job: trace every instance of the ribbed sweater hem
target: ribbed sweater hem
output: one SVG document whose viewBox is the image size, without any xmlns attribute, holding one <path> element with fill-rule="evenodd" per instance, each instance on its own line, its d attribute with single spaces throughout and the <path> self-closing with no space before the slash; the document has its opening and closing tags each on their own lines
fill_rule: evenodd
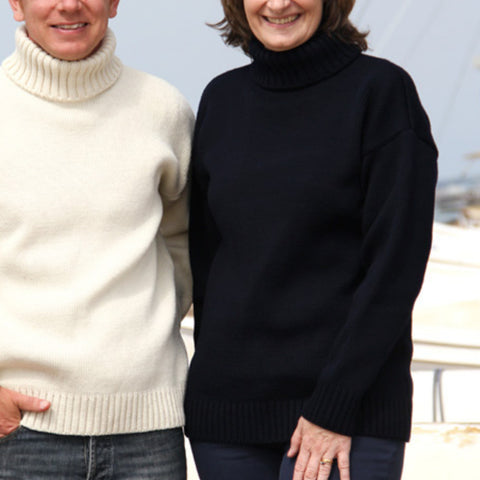
<svg viewBox="0 0 480 480">
<path fill-rule="evenodd" d="M 174 428 L 184 425 L 183 400 L 183 387 L 161 389 L 144 392 L 105 394 L 80 394 L 53 392 L 32 388 L 12 387 L 18 392 L 50 401 L 52 407 L 45 413 L 31 413 L 25 412 L 21 424 L 30 429 L 54 434 L 88 436 L 134 433 Z"/>
<path fill-rule="evenodd" d="M 193 441 L 246 444 L 255 444 L 289 442 L 301 415 L 312 421 L 304 410 L 312 399 L 270 400 L 250 402 L 243 402 L 192 397 L 187 396 L 185 403 L 186 421 L 186 435 Z M 351 436 L 366 436 L 404 441 L 409 441 L 411 425 L 411 401 L 398 399 L 377 401 L 369 403 L 362 402 L 361 407 L 354 409 L 358 412 L 356 424 L 347 432 Z M 335 431 L 339 431 L 329 420 L 327 415 L 324 422 L 318 423 L 321 427 Z M 350 423 L 351 417 L 346 421 Z"/>
<path fill-rule="evenodd" d="M 412 399 L 410 395 L 405 397 L 371 401 L 363 401 L 359 413 L 360 420 L 355 430 L 363 436 L 382 438 L 407 442 L 410 441 L 412 421 Z"/>
<path fill-rule="evenodd" d="M 230 443 L 273 443 L 287 441 L 293 432 L 298 421 L 301 409 L 304 402 L 302 399 L 284 400 L 247 401 L 243 402 L 193 398 L 187 398 L 185 403 L 186 421 L 186 434 L 191 440 Z"/>
</svg>

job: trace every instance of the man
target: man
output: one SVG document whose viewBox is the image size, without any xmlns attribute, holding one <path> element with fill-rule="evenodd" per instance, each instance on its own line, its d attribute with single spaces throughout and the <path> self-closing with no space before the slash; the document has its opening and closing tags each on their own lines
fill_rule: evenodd
<svg viewBox="0 0 480 480">
<path fill-rule="evenodd" d="M 113 478 L 118 479 L 182 479 L 186 478 L 182 426 L 184 421 L 182 405 L 187 359 L 178 324 L 190 305 L 191 280 L 188 266 L 186 188 L 193 116 L 183 97 L 166 82 L 123 66 L 115 54 L 115 39 L 107 24 L 117 13 L 119 0 L 9 0 L 15 20 L 25 22 L 16 32 L 16 51 L 3 62 L 0 72 L 0 305 L 0 478 L 29 479 Z"/>
</svg>

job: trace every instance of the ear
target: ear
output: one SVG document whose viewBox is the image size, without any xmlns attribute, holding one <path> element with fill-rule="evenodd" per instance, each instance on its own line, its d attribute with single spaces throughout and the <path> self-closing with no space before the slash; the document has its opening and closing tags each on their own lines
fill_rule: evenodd
<svg viewBox="0 0 480 480">
<path fill-rule="evenodd" d="M 13 12 L 13 16 L 15 20 L 20 22 L 24 20 L 25 18 L 22 5 L 21 0 L 9 0 L 9 3 Z"/>
<path fill-rule="evenodd" d="M 119 3 L 120 0 L 110 0 L 110 5 L 109 18 L 114 18 L 117 14 L 118 7 Z M 13 1 L 11 0 L 10 0 L 8 1 Z"/>
</svg>

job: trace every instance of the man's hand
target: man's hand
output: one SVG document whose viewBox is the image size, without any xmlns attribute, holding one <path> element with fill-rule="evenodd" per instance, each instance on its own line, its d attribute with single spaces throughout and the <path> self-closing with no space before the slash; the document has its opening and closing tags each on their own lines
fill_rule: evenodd
<svg viewBox="0 0 480 480">
<path fill-rule="evenodd" d="M 22 415 L 22 411 L 35 412 L 40 413 L 50 409 L 50 402 L 33 397 L 31 397 L 0 387 L 0 438 L 4 437 L 14 432 L 20 425 Z"/>
</svg>

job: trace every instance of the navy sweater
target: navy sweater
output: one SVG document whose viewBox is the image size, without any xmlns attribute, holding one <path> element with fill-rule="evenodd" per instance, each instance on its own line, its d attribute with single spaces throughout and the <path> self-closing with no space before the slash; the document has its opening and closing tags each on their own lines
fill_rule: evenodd
<svg viewBox="0 0 480 480">
<path fill-rule="evenodd" d="M 220 75 L 207 86 L 200 104 L 194 142 L 190 238 L 194 291 L 196 350 L 189 375 L 186 398 L 187 434 L 194 440 L 220 442 L 255 443 L 288 441 L 300 416 L 327 429 L 347 435 L 363 435 L 408 440 L 410 434 L 412 390 L 410 364 L 412 351 L 411 312 L 421 286 L 431 242 L 437 152 L 426 116 L 411 78 L 400 68 L 387 61 L 362 54 L 357 48 L 319 33 L 305 44 L 289 52 L 274 53 L 255 41 L 251 45 L 252 64 Z"/>
</svg>

